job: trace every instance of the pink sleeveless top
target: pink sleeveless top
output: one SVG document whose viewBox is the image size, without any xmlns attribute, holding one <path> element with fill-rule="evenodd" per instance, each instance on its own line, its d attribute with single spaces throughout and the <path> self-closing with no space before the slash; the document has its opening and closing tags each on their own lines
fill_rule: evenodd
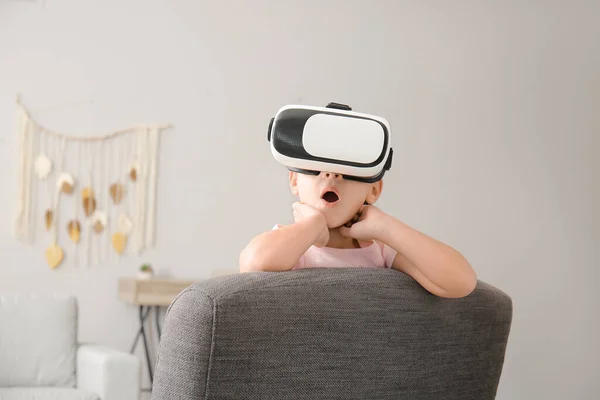
<svg viewBox="0 0 600 400">
<path fill-rule="evenodd" d="M 343 249 L 324 247 L 311 246 L 292 269 L 309 268 L 339 268 L 354 267 L 377 268 L 391 268 L 397 252 L 389 246 L 377 241 L 370 243 L 361 242 L 361 248 Z M 273 229 L 277 229 L 280 227 L 276 225 Z"/>
</svg>

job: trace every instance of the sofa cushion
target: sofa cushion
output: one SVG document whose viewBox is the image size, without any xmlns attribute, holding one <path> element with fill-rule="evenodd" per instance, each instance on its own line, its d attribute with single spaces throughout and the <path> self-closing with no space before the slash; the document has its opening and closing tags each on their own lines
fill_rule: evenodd
<svg viewBox="0 0 600 400">
<path fill-rule="evenodd" d="M 75 363 L 77 336 L 77 311 L 76 298 L 69 297 L 24 295 L 0 295 L 0 387 L 75 387 Z"/>
<path fill-rule="evenodd" d="M 77 389 L 44 387 L 34 388 L 22 388 L 16 387 L 14 388 L 0 388 L 0 399 L 5 400 L 101 400 L 98 396 L 89 392 Z"/>
</svg>

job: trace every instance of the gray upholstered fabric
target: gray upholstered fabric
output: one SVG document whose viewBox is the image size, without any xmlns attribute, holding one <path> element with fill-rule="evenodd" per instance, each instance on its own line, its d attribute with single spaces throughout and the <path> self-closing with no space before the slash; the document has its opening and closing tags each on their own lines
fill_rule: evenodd
<svg viewBox="0 0 600 400">
<path fill-rule="evenodd" d="M 22 388 L 17 387 L 13 388 L 0 388 L 0 400 L 100 400 L 100 398 L 94 394 L 83 390 L 66 388 L 53 388 L 49 387 L 29 388 Z"/>
<path fill-rule="evenodd" d="M 470 296 L 460 299 L 443 299 L 430 294 L 407 275 L 394 270 L 352 268 L 348 269 L 304 269 L 281 273 L 248 273 L 215 278 L 194 285 L 184 291 L 172 304 L 167 315 L 159 349 L 152 400 L 228 399 L 474 399 L 494 399 L 502 368 L 512 315 L 512 302 L 506 294 L 482 281 Z"/>
</svg>

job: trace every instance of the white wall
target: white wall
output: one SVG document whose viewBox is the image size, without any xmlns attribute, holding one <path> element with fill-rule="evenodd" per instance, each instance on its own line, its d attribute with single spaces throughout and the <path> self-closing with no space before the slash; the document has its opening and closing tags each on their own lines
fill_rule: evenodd
<svg viewBox="0 0 600 400">
<path fill-rule="evenodd" d="M 294 102 L 323 105 L 330 101 L 350 103 L 356 110 L 384 115 L 393 123 L 395 159 L 379 205 L 389 213 L 461 250 L 475 267 L 481 279 L 506 291 L 514 299 L 514 319 L 498 399 L 590 399 L 598 397 L 599 318 L 598 265 L 592 250 L 600 240 L 598 162 L 593 158 L 600 146 L 600 3 L 592 1 L 272 1 L 143 1 L 0 0 L 0 271 L 0 290 L 29 290 L 74 293 L 80 300 L 81 338 L 128 349 L 136 326 L 136 310 L 116 300 L 117 277 L 134 274 L 139 263 L 147 261 L 176 277 L 198 279 L 210 276 L 217 269 L 236 269 L 239 251 L 253 235 L 291 217 L 286 171 L 271 159 L 265 135 L 269 119 L 281 105 Z M 43 260 L 44 240 L 31 249 L 12 238 L 16 185 L 15 95 L 18 91 L 32 109 L 90 98 L 95 104 L 49 109 L 35 114 L 45 126 L 77 134 L 99 133 L 141 122 L 172 122 L 177 127 L 163 136 L 159 180 L 157 249 L 118 264 L 76 269 L 68 265 L 51 272 Z"/>
</svg>

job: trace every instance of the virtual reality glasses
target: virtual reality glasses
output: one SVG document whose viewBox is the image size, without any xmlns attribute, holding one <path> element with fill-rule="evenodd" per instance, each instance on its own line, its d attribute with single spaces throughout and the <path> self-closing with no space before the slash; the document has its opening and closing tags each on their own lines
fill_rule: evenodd
<svg viewBox="0 0 600 400">
<path fill-rule="evenodd" d="M 349 106 L 331 102 L 327 107 L 288 105 L 281 108 L 271 120 L 268 131 L 268 138 L 274 158 L 290 170 L 302 173 L 316 175 L 323 171 L 339 174 L 347 179 L 370 183 L 380 180 L 386 171 L 391 168 L 393 150 L 390 145 L 390 126 L 387 120 L 377 116 L 353 112 Z"/>
</svg>

